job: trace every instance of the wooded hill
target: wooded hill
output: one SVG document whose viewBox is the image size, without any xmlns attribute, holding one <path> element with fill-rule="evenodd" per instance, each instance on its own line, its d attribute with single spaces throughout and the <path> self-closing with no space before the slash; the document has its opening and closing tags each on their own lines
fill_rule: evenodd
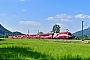
<svg viewBox="0 0 90 60">
<path fill-rule="evenodd" d="M 0 38 L 6 38 L 11 35 L 13 36 L 16 35 L 22 35 L 22 33 L 21 32 L 17 32 L 16 30 L 16 32 L 12 32 L 8 30 L 5 28 L 0 24 Z"/>
<path fill-rule="evenodd" d="M 83 33 L 84 31 L 84 35 L 90 36 L 90 27 L 86 28 L 88 29 L 84 29 Z M 82 30 L 80 31 L 78 31 L 73 34 L 76 36 L 82 36 Z"/>
</svg>

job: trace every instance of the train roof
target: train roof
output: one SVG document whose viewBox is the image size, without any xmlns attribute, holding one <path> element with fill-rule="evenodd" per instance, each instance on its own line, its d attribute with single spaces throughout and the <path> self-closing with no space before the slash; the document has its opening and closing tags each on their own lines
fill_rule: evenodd
<svg viewBox="0 0 90 60">
<path fill-rule="evenodd" d="M 54 33 L 47 33 L 45 34 L 28 34 L 31 35 L 50 35 Z M 65 34 L 70 33 L 72 32 L 58 32 L 61 34 Z M 27 33 L 26 35 L 28 35 Z"/>
</svg>

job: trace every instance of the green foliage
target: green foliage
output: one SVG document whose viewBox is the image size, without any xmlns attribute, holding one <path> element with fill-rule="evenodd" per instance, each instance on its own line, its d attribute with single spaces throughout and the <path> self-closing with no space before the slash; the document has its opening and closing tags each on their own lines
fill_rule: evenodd
<svg viewBox="0 0 90 60">
<path fill-rule="evenodd" d="M 43 32 L 38 32 L 38 34 L 43 34 Z"/>
<path fill-rule="evenodd" d="M 76 40 L 80 40 L 81 39 L 77 36 L 76 35 L 74 39 Z"/>
<path fill-rule="evenodd" d="M 52 29 L 52 32 L 57 33 L 61 32 L 60 31 L 60 27 L 61 28 L 59 25 L 55 24 Z"/>
<path fill-rule="evenodd" d="M 84 40 L 89 40 L 89 37 L 86 35 L 84 35 Z"/>
<path fill-rule="evenodd" d="M 69 43 L 65 42 L 67 43 L 59 42 L 54 42 L 50 40 L 51 41 L 44 40 L 40 39 L 42 40 L 34 39 L 4 39 L 4 41 L 0 41 L 0 60 L 89 60 L 90 54 L 87 53 L 90 53 L 90 44 L 80 43 Z"/>
<path fill-rule="evenodd" d="M 89 38 L 84 38 L 84 40 L 90 40 Z"/>
<path fill-rule="evenodd" d="M 82 36 L 76 36 L 72 35 L 73 39 L 78 40 L 82 39 Z M 83 38 L 85 40 L 90 40 L 90 37 L 86 35 L 84 35 Z"/>
<path fill-rule="evenodd" d="M 88 36 L 86 35 L 84 35 L 84 38 L 88 38 Z"/>
<path fill-rule="evenodd" d="M 73 40 L 75 37 L 73 33 L 72 36 Z"/>
</svg>

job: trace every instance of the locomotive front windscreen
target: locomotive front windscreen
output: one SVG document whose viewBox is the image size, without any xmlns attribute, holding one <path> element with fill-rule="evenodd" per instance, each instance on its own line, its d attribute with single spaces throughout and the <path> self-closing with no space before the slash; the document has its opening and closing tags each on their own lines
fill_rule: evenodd
<svg viewBox="0 0 90 60">
<path fill-rule="evenodd" d="M 68 33 L 68 37 L 71 39 L 72 38 L 72 34 L 70 33 Z"/>
<path fill-rule="evenodd" d="M 73 35 L 70 33 L 68 33 L 68 35 Z"/>
</svg>

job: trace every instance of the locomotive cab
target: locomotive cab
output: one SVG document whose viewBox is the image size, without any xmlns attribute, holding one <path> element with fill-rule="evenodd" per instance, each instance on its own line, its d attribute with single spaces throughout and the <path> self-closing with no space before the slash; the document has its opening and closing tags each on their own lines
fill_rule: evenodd
<svg viewBox="0 0 90 60">
<path fill-rule="evenodd" d="M 69 31 L 68 35 L 68 39 L 72 39 L 72 35 Z"/>
</svg>

